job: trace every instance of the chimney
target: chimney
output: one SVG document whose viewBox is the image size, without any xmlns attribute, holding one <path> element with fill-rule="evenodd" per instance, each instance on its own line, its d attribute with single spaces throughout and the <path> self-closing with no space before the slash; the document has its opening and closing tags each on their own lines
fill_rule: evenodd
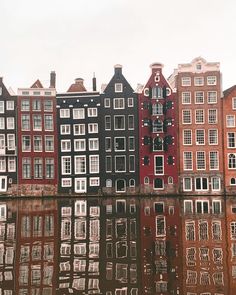
<svg viewBox="0 0 236 295">
<path fill-rule="evenodd" d="M 95 72 L 93 75 L 92 83 L 93 91 L 96 91 L 96 81 Z"/>
<path fill-rule="evenodd" d="M 56 88 L 56 72 L 55 71 L 51 71 L 50 76 L 50 88 Z"/>
<path fill-rule="evenodd" d="M 122 65 L 118 64 L 117 64 L 114 66 L 115 74 L 122 74 Z"/>
</svg>

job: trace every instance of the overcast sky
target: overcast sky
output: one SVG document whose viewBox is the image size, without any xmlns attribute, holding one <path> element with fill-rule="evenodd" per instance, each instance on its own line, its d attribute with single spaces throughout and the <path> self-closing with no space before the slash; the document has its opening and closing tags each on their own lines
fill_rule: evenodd
<svg viewBox="0 0 236 295">
<path fill-rule="evenodd" d="M 223 75 L 223 90 L 236 84 L 236 43 L 235 39 L 236 27 L 236 19 L 235 14 L 236 0 L 91 0 L 0 0 L 0 26 L 1 30 L 0 55 L 0 76 L 4 76 L 4 82 L 7 87 L 11 86 L 15 91 L 19 87 L 30 87 L 38 77 L 46 87 L 49 83 L 49 75 L 51 70 L 55 70 L 57 74 L 57 91 L 66 91 L 75 78 L 80 77 L 85 78 L 85 86 L 90 89 L 93 72 L 96 73 L 99 88 L 102 83 L 108 83 L 113 74 L 113 66 L 118 63 L 123 65 L 123 73 L 134 89 L 138 83 L 145 84 L 150 74 L 149 64 L 157 61 L 164 64 L 164 73 L 167 78 L 179 63 L 187 63 L 197 56 L 201 56 L 208 61 L 220 61 Z"/>
</svg>

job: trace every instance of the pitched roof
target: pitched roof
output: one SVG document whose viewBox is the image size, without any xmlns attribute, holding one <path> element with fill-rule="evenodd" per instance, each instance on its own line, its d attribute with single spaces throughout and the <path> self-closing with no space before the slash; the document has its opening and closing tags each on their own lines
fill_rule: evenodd
<svg viewBox="0 0 236 295">
<path fill-rule="evenodd" d="M 236 90 L 236 85 L 233 85 L 233 86 L 223 91 L 223 93 L 224 97 L 229 95 L 235 88 Z"/>
<path fill-rule="evenodd" d="M 76 80 L 75 78 L 75 83 L 71 84 L 71 85 L 67 91 L 68 92 L 85 92 L 87 91 L 86 88 L 85 89 L 83 82 L 85 81 L 81 78 L 77 78 Z"/>
<path fill-rule="evenodd" d="M 43 88 L 43 86 L 39 79 L 38 78 L 30 88 Z"/>
</svg>

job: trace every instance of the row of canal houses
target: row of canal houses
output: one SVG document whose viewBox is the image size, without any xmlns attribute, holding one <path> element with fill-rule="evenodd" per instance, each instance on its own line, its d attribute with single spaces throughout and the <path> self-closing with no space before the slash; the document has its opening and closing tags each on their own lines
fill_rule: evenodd
<svg viewBox="0 0 236 295">
<path fill-rule="evenodd" d="M 76 197 L 76 199 L 62 199 L 49 205 L 48 212 L 41 211 L 43 199 L 30 210 L 22 200 L 22 206 L 17 206 L 17 239 L 22 245 L 11 261 L 10 266 L 17 261 L 16 275 L 10 275 L 18 294 L 95 294 L 118 295 L 156 294 L 218 295 L 234 294 L 236 289 L 236 208 L 234 197 L 236 186 L 236 144 L 235 137 L 236 85 L 222 92 L 220 67 L 218 63 L 208 62 L 200 57 L 187 64 L 180 64 L 167 80 L 162 73 L 163 65 L 158 63 L 152 64 L 150 77 L 146 84 L 133 90 L 123 75 L 121 66 L 116 64 L 112 80 L 100 92 L 96 90 L 96 78 L 93 79 L 93 91 L 87 91 L 81 79 L 76 79 L 66 93 L 56 93 L 56 72 L 51 72 L 50 87 L 44 88 L 39 79 L 29 88 L 20 88 L 16 97 L 8 91 L 1 80 L 0 121 L 0 189 L 2 196 L 47 196 Z M 15 212 L 1 222 L 0 267 L 10 269 L 4 258 L 17 241 L 13 239 L 5 246 L 9 223 Z M 0 279 L 7 285 L 5 294 L 12 294 L 6 270 L 2 270 Z M 55 265 L 50 254 L 60 258 Z M 2 216 L 9 212 L 2 208 Z"/>
<path fill-rule="evenodd" d="M 207 295 L 234 295 L 236 290 L 236 236 L 235 232 L 236 222 L 232 215 L 236 212 L 236 199 L 230 199 L 221 204 L 218 199 L 213 199 L 210 204 L 211 210 L 210 214 L 191 211 L 191 201 L 178 197 L 166 198 L 157 196 L 151 198 L 123 197 L 113 198 L 62 198 L 58 200 L 37 198 L 30 202 L 24 199 L 13 200 L 0 203 L 0 294 L 9 295 L 17 294 L 22 295 L 30 294 L 39 295 L 93 294 L 114 295 L 162 294 Z M 193 207 L 198 205 L 199 200 L 192 203 Z"/>
</svg>

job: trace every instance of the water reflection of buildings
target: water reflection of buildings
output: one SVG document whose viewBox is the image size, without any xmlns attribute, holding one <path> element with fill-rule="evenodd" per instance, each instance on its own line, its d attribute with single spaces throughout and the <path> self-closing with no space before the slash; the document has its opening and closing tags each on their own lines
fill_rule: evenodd
<svg viewBox="0 0 236 295">
<path fill-rule="evenodd" d="M 56 294 L 55 288 L 56 266 L 56 258 L 55 254 L 57 250 L 57 241 L 56 237 L 57 229 L 57 205 L 56 200 L 29 200 L 31 201 L 23 200 L 18 201 L 18 215 L 17 238 L 16 261 L 16 294 L 21 295 L 25 295 L 29 294 L 34 295 L 51 295 Z"/>
<path fill-rule="evenodd" d="M 0 294 L 12 295 L 16 293 L 14 293 L 14 282 L 15 276 L 14 272 L 15 256 L 16 238 L 15 234 L 16 222 L 16 216 L 13 208 L 12 207 L 12 202 L 1 202 L 0 205 Z"/>
</svg>

